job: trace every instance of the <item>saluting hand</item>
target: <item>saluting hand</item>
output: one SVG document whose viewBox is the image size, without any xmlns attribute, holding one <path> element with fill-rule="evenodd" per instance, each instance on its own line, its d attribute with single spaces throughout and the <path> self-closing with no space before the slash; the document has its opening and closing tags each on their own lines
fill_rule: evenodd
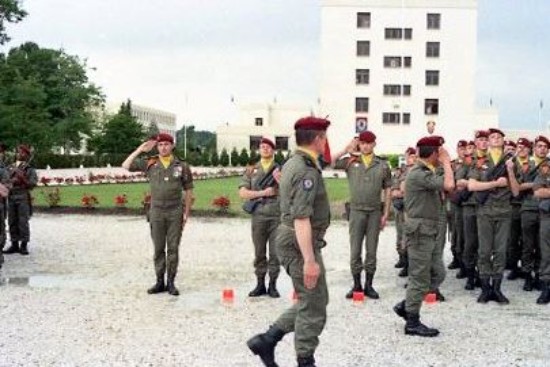
<svg viewBox="0 0 550 367">
<path fill-rule="evenodd" d="M 304 274 L 304 284 L 307 289 L 311 289 L 315 288 L 320 274 L 320 268 L 317 262 L 313 261 L 311 262 L 304 262 L 303 270 Z"/>
<path fill-rule="evenodd" d="M 148 140 L 140 145 L 138 149 L 141 152 L 145 153 L 149 152 L 156 146 L 157 142 L 154 140 Z"/>
</svg>

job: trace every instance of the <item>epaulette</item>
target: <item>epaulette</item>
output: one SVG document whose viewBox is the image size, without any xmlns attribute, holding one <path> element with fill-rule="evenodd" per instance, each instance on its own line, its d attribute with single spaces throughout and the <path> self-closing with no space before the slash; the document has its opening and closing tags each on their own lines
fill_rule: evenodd
<svg viewBox="0 0 550 367">
<path fill-rule="evenodd" d="M 353 156 L 353 155 L 347 160 L 346 169 L 350 167 L 353 163 L 358 162 L 360 158 L 359 156 Z"/>
<path fill-rule="evenodd" d="M 159 156 L 157 155 L 153 156 L 152 156 L 147 159 L 147 169 L 148 169 L 159 161 Z"/>
</svg>

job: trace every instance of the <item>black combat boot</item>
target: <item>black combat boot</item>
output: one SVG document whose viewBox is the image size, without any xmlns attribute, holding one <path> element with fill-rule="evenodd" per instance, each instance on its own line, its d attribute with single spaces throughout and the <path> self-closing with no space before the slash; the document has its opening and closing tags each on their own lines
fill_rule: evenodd
<svg viewBox="0 0 550 367">
<path fill-rule="evenodd" d="M 268 293 L 269 297 L 274 298 L 278 298 L 280 297 L 280 293 L 278 291 L 276 287 L 276 283 L 277 279 L 276 277 L 270 278 L 269 285 L 267 293 Z"/>
<path fill-rule="evenodd" d="M 399 254 L 399 258 L 398 262 L 393 266 L 396 268 L 403 268 L 406 264 L 405 256 L 401 254 Z"/>
<path fill-rule="evenodd" d="M 542 282 L 542 290 L 541 294 L 537 300 L 536 303 L 542 305 L 544 305 L 550 303 L 550 282 Z"/>
<path fill-rule="evenodd" d="M 533 289 L 534 284 L 533 279 L 531 272 L 526 272 L 525 279 L 523 287 L 524 292 L 525 291 L 532 291 Z"/>
<path fill-rule="evenodd" d="M 491 287 L 489 278 L 480 278 L 482 292 L 478 298 L 477 301 L 479 303 L 486 303 L 493 299 L 493 292 Z"/>
<path fill-rule="evenodd" d="M 498 278 L 500 279 L 493 279 L 493 299 L 498 303 L 502 305 L 507 304 L 509 304 L 509 301 L 504 295 L 501 291 L 502 278 Z"/>
<path fill-rule="evenodd" d="M 157 281 L 155 285 L 147 290 L 147 293 L 150 294 L 155 294 L 160 293 L 166 291 L 165 283 L 164 280 L 164 276 L 157 276 Z"/>
<path fill-rule="evenodd" d="M 540 280 L 540 276 L 539 273 L 535 272 L 535 276 L 533 282 L 533 287 L 535 290 L 542 291 L 542 283 L 544 283 Z"/>
<path fill-rule="evenodd" d="M 436 297 L 436 301 L 440 302 L 444 302 L 446 299 L 442 294 L 439 289 L 439 288 L 434 289 L 436 290 L 431 291 L 431 293 L 434 293 Z"/>
<path fill-rule="evenodd" d="M 3 250 L 3 253 L 6 254 L 11 254 L 18 253 L 20 252 L 19 243 L 18 241 L 12 241 L 11 245 L 7 250 Z"/>
<path fill-rule="evenodd" d="M 439 334 L 439 330 L 434 328 L 430 328 L 420 322 L 419 314 L 414 314 L 410 313 L 406 315 L 405 335 L 415 335 L 425 337 L 434 337 Z"/>
<path fill-rule="evenodd" d="M 179 296 L 179 290 L 176 288 L 175 283 L 175 278 L 176 277 L 172 276 L 168 278 L 167 285 L 166 289 L 170 295 L 175 296 Z"/>
<path fill-rule="evenodd" d="M 468 269 L 466 270 L 467 274 L 467 281 L 464 288 L 466 290 L 474 290 L 475 288 L 475 270 L 473 269 Z"/>
<path fill-rule="evenodd" d="M 376 291 L 372 286 L 373 279 L 374 277 L 374 273 L 366 273 L 366 277 L 364 291 L 364 295 L 372 299 L 379 299 L 379 295 Z"/>
<path fill-rule="evenodd" d="M 251 291 L 249 292 L 248 296 L 251 297 L 257 297 L 262 296 L 267 294 L 267 291 L 265 285 L 265 275 L 261 276 L 257 276 L 257 284 L 255 288 Z"/>
<path fill-rule="evenodd" d="M 408 275 L 408 264 L 409 266 L 408 256 L 406 255 L 404 256 L 405 264 L 404 266 L 398 274 L 399 277 L 407 277 Z"/>
<path fill-rule="evenodd" d="M 453 255 L 453 260 L 449 264 L 447 268 L 450 270 L 452 270 L 460 268 L 460 264 L 459 260 L 455 257 Z"/>
<path fill-rule="evenodd" d="M 28 243 L 26 241 L 22 241 L 24 242 L 21 242 L 20 250 L 20 254 L 23 255 L 29 255 L 28 247 Z"/>
<path fill-rule="evenodd" d="M 361 274 L 359 273 L 357 274 L 353 274 L 353 280 L 354 284 L 352 288 L 350 290 L 345 296 L 347 299 L 352 299 L 353 297 L 353 293 L 356 292 L 363 292 L 363 289 L 361 283 Z"/>
<path fill-rule="evenodd" d="M 456 279 L 463 279 L 467 277 L 467 270 L 466 270 L 464 265 L 462 261 L 459 260 L 459 270 L 456 275 Z"/>
<path fill-rule="evenodd" d="M 395 305 L 393 308 L 394 312 L 400 317 L 406 320 L 407 319 L 407 315 L 405 305 L 406 300 L 403 300 Z"/>
<path fill-rule="evenodd" d="M 314 356 L 310 356 L 306 357 L 297 357 L 298 367 L 316 367 L 315 362 Z"/>
<path fill-rule="evenodd" d="M 515 280 L 522 277 L 522 273 L 520 269 L 518 268 L 517 263 L 516 265 L 512 265 L 509 273 L 507 277 L 508 280 Z"/>
<path fill-rule="evenodd" d="M 275 362 L 274 355 L 274 351 L 277 344 L 283 337 L 286 333 L 284 331 L 273 325 L 265 333 L 256 335 L 247 341 L 247 345 L 252 352 L 260 357 L 264 365 L 268 367 L 279 367 Z"/>
</svg>

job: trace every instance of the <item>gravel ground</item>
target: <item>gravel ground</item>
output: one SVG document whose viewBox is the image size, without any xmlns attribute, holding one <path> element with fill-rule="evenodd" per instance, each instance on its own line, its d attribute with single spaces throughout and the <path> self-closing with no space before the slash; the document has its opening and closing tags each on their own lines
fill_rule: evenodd
<svg viewBox="0 0 550 367">
<path fill-rule="evenodd" d="M 290 303 L 291 286 L 287 276 L 282 274 L 280 288 L 283 297 L 279 299 L 249 299 L 245 296 L 254 284 L 249 222 L 241 219 L 193 219 L 185 230 L 180 255 L 180 270 L 178 282 L 182 296 L 147 295 L 145 291 L 153 282 L 152 251 L 146 221 L 137 217 L 61 216 L 39 214 L 32 218 L 31 256 L 9 255 L 0 274 L 0 366 L 260 366 L 259 359 L 248 351 L 245 342 L 250 336 L 265 329 Z M 432 339 L 404 336 L 404 322 L 392 313 L 391 307 L 404 297 L 404 280 L 396 276 L 394 243 L 395 229 L 389 226 L 381 235 L 379 250 L 379 270 L 374 284 L 382 299 L 357 305 L 343 299 L 350 285 L 346 222 L 335 222 L 327 234 L 328 245 L 324 253 L 330 292 L 329 317 L 316 357 L 320 366 L 548 366 L 550 358 L 549 342 L 550 308 L 534 304 L 539 292 L 523 292 L 519 281 L 504 283 L 504 291 L 511 301 L 510 306 L 480 305 L 475 302 L 478 292 L 463 291 L 463 281 L 456 280 L 452 271 L 441 288 L 448 302 L 424 306 L 422 314 L 424 322 L 441 330 L 441 336 Z M 295 366 L 292 335 L 285 337 L 277 349 L 277 359 L 281 367 Z M 221 292 L 225 287 L 235 288 L 236 300 L 230 305 L 221 303 Z"/>
</svg>

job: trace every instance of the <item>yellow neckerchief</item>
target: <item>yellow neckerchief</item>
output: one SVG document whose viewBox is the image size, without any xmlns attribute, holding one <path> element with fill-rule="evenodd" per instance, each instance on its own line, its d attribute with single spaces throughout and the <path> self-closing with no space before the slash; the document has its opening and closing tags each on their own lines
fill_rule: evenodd
<svg viewBox="0 0 550 367">
<path fill-rule="evenodd" d="M 168 168 L 168 167 L 171 163 L 173 159 L 173 155 L 170 155 L 166 157 L 159 156 L 159 159 L 162 164 L 164 168 Z"/>
<path fill-rule="evenodd" d="M 536 167 L 537 166 L 543 161 L 547 158 L 543 157 L 545 158 L 540 158 L 536 156 L 533 156 Z"/>
<path fill-rule="evenodd" d="M 260 163 L 263 170 L 265 172 L 270 168 L 274 161 L 274 159 L 272 158 L 261 158 Z"/>
<path fill-rule="evenodd" d="M 487 151 L 484 151 L 476 149 L 476 155 L 479 159 L 480 157 L 482 158 L 486 156 L 487 155 Z"/>
<path fill-rule="evenodd" d="M 424 160 L 419 158 L 417 158 L 417 160 L 424 164 L 427 167 L 433 172 L 435 173 L 436 167 Z"/>
<path fill-rule="evenodd" d="M 528 163 L 529 159 L 529 157 L 528 156 L 523 158 L 519 156 L 517 156 L 518 163 L 522 166 L 527 163 Z"/>
<path fill-rule="evenodd" d="M 374 154 L 372 153 L 368 154 L 361 154 L 361 159 L 365 166 L 365 167 L 369 167 L 371 164 L 372 163 Z"/>
<path fill-rule="evenodd" d="M 492 161 L 495 166 L 499 161 L 502 156 L 503 152 L 503 150 L 499 148 L 490 148 L 489 150 L 489 154 Z"/>
<path fill-rule="evenodd" d="M 316 152 L 306 148 L 302 147 L 298 147 L 297 150 L 300 151 L 301 151 L 310 157 L 313 161 L 318 169 L 322 169 L 321 168 L 319 165 L 319 154 Z"/>
</svg>

